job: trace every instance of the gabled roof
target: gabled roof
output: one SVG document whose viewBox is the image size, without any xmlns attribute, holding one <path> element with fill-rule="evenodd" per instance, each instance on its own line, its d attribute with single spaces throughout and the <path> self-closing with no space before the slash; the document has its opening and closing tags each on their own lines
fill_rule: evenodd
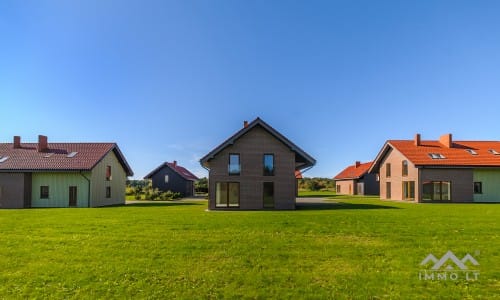
<svg viewBox="0 0 500 300">
<path fill-rule="evenodd" d="M 295 152 L 295 157 L 297 165 L 295 169 L 300 170 L 305 168 L 315 166 L 316 160 L 276 130 L 259 118 L 256 119 L 240 130 L 233 135 L 225 141 L 202 158 L 201 157 L 200 162 L 204 167 L 208 167 L 209 160 L 213 158 L 220 152 L 227 147 L 233 144 L 241 137 L 254 128 L 259 126 L 268 132 L 290 149 L 291 151 Z"/>
<path fill-rule="evenodd" d="M 373 162 L 368 162 L 366 163 L 360 163 L 357 167 L 356 164 L 347 167 L 342 171 L 334 177 L 334 180 L 358 179 L 359 179 L 367 173 Z"/>
<path fill-rule="evenodd" d="M 133 176 L 133 172 L 116 143 L 48 143 L 48 149 L 41 152 L 37 151 L 37 143 L 23 143 L 20 148 L 14 148 L 13 143 L 0 143 L 0 172 L 7 171 L 91 171 L 109 152 L 113 151 L 128 176 Z"/>
<path fill-rule="evenodd" d="M 467 167 L 500 167 L 500 155 L 489 152 L 492 150 L 500 152 L 500 141 L 453 141 L 450 148 L 438 141 L 423 141 L 417 146 L 414 140 L 388 140 L 384 145 L 369 171 L 371 172 L 379 167 L 379 165 L 387 153 L 393 149 L 398 151 L 416 166 Z M 430 154 L 440 154 L 443 158 L 432 158 Z"/>
<path fill-rule="evenodd" d="M 178 174 L 183 178 L 186 180 L 191 181 L 195 181 L 199 180 L 199 178 L 185 168 L 179 165 L 175 162 L 169 163 L 171 162 L 165 162 L 156 168 L 144 177 L 144 179 L 148 179 L 152 178 L 152 176 L 165 167 L 167 167 L 171 169 Z"/>
</svg>

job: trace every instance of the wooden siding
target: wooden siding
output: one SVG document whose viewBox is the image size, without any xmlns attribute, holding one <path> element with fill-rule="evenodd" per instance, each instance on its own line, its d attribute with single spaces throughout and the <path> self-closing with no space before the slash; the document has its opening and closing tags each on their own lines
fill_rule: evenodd
<svg viewBox="0 0 500 300">
<path fill-rule="evenodd" d="M 169 167 L 165 165 L 151 177 L 153 188 L 157 188 L 161 191 L 168 191 L 177 192 L 181 193 L 182 197 L 188 197 L 193 196 L 193 182 L 185 179 L 176 172 Z M 169 175 L 169 181 L 167 184 L 165 181 L 165 175 Z"/>
<path fill-rule="evenodd" d="M 482 182 L 482 194 L 474 194 L 473 197 L 474 202 L 500 202 L 500 169 L 475 169 L 473 172 L 473 182 Z"/>
<path fill-rule="evenodd" d="M 93 168 L 90 178 L 91 180 L 91 206 L 95 207 L 120 204 L 125 204 L 125 200 L 126 174 L 113 151 L 111 151 Z M 106 167 L 111 165 L 111 173 L 112 177 L 110 181 L 106 180 Z M 111 198 L 106 198 L 106 188 L 111 187 Z"/>
<path fill-rule="evenodd" d="M 31 177 L 29 173 L 0 173 L 0 208 L 22 208 L 29 204 L 30 199 L 26 199 L 26 197 L 31 197 L 29 192 L 31 181 Z"/>
<path fill-rule="evenodd" d="M 239 209 L 263 209 L 263 182 L 274 182 L 274 197 L 276 209 L 295 209 L 296 184 L 295 171 L 295 153 L 265 130 L 258 126 L 256 126 L 240 138 L 232 145 L 218 153 L 218 155 L 209 161 L 210 165 L 209 180 L 209 209 L 216 209 L 215 204 L 215 187 L 217 182 L 240 182 L 240 205 Z M 240 153 L 241 174 L 236 176 L 232 176 L 228 175 L 228 162 L 230 153 Z M 263 154 L 274 154 L 274 176 L 263 176 Z"/>
<path fill-rule="evenodd" d="M 31 207 L 69 207 L 69 186 L 77 186 L 77 207 L 88 207 L 88 184 L 81 174 L 76 172 L 41 172 L 39 173 L 32 173 L 32 187 L 31 192 L 32 196 L 31 201 Z M 49 199 L 40 199 L 40 186 L 49 186 Z"/>
</svg>

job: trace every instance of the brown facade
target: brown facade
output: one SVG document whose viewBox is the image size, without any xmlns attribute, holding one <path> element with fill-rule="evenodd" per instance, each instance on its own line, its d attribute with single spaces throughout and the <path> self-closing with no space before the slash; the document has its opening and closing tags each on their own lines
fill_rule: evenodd
<svg viewBox="0 0 500 300">
<path fill-rule="evenodd" d="M 232 145 L 224 149 L 216 156 L 210 160 L 209 185 L 209 208 L 214 209 L 221 208 L 216 206 L 216 184 L 222 182 L 232 182 L 239 183 L 239 209 L 264 209 L 264 204 L 263 198 L 264 192 L 264 183 L 274 183 L 274 208 L 279 209 L 295 209 L 295 203 L 296 182 L 295 173 L 295 154 L 287 147 L 268 132 L 260 127 L 254 127 Z M 240 175 L 229 175 L 228 168 L 229 154 L 239 154 L 241 167 Z M 263 160 L 264 154 L 274 154 L 274 176 L 264 176 L 263 168 Z"/>
<path fill-rule="evenodd" d="M 31 173 L 0 173 L 0 208 L 19 208 L 30 207 L 31 203 Z"/>
<path fill-rule="evenodd" d="M 259 118 L 249 123 L 244 121 L 244 127 L 201 159 L 200 162 L 202 166 L 209 170 L 209 209 L 243 209 L 247 210 L 268 209 L 295 209 L 295 199 L 297 191 L 297 177 L 300 171 L 314 166 L 315 160 L 285 137 Z"/>
</svg>

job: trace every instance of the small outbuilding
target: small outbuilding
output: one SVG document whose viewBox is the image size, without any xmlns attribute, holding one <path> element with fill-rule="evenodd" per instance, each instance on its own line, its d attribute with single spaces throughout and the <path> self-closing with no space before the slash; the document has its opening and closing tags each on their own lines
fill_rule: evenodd
<svg viewBox="0 0 500 300">
<path fill-rule="evenodd" d="M 164 192 L 169 191 L 180 193 L 182 197 L 190 197 L 195 195 L 194 184 L 199 178 L 185 168 L 177 164 L 177 160 L 172 162 L 165 162 L 156 168 L 143 178 L 152 180 L 152 187 Z"/>
</svg>

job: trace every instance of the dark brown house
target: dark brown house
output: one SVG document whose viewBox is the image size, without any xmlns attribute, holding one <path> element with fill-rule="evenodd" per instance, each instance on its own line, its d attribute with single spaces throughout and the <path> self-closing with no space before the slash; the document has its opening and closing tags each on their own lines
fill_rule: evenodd
<svg viewBox="0 0 500 300">
<path fill-rule="evenodd" d="M 176 192 L 180 193 L 182 197 L 189 197 L 194 196 L 194 182 L 199 180 L 196 176 L 185 168 L 177 164 L 177 161 L 173 161 L 172 163 L 168 162 L 163 163 L 148 174 L 143 178 L 152 180 L 152 187 L 164 192 L 169 191 Z"/>
<path fill-rule="evenodd" d="M 201 159 L 200 164 L 209 170 L 209 209 L 295 209 L 296 183 L 296 171 L 310 168 L 315 165 L 316 160 L 258 117 L 252 123 L 244 122 L 244 127 Z"/>
</svg>

